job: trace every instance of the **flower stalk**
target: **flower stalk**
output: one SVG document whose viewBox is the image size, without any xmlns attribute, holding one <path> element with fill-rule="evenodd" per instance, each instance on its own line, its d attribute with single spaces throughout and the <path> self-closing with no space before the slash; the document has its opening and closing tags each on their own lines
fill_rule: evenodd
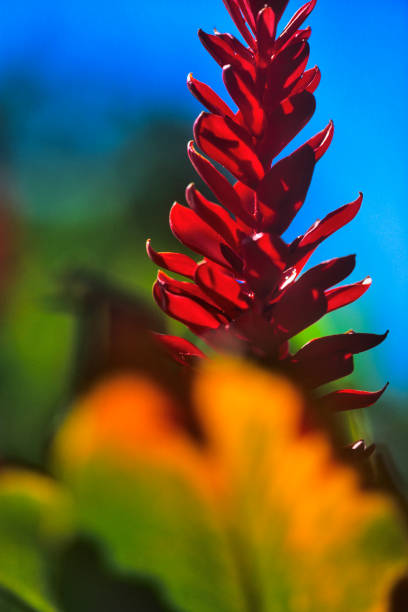
<svg viewBox="0 0 408 612">
<path fill-rule="evenodd" d="M 328 313 L 352 303 L 366 292 L 372 282 L 370 276 L 356 283 L 340 285 L 355 268 L 355 255 L 335 258 L 303 271 L 309 259 L 323 241 L 352 220 L 361 208 L 362 196 L 330 213 L 289 244 L 282 236 L 303 205 L 317 163 L 326 152 L 333 138 L 334 127 L 332 122 L 287 157 L 274 161 L 310 120 L 316 110 L 314 93 L 320 82 L 319 67 L 308 69 L 310 28 L 302 26 L 317 2 L 312 0 L 300 8 L 278 35 L 278 26 L 288 0 L 223 0 L 246 45 L 230 34 L 198 32 L 201 43 L 221 67 L 225 87 L 236 108 L 232 108 L 207 85 L 188 75 L 188 89 L 207 108 L 194 122 L 194 141 L 188 142 L 188 155 L 195 170 L 214 195 L 216 202 L 206 198 L 192 182 L 186 189 L 186 206 L 176 202 L 170 211 L 170 229 L 180 242 L 203 258 L 197 262 L 186 254 L 158 252 L 147 242 L 147 253 L 160 268 L 187 277 L 187 281 L 177 280 L 160 270 L 153 289 L 154 299 L 166 314 L 183 323 L 196 335 L 217 350 L 236 349 L 267 364 L 279 364 L 311 390 L 353 373 L 354 355 L 375 347 L 385 339 L 386 335 L 349 332 L 313 339 L 293 355 L 289 343 L 293 337 Z M 379 391 L 338 390 L 324 396 L 319 402 L 337 411 L 363 408 L 375 403 L 386 387 Z M 158 335 L 159 340 L 179 363 L 188 364 L 206 355 L 187 340 L 173 336 Z M 234 178 L 232 183 L 215 165 L 223 168 Z"/>
</svg>

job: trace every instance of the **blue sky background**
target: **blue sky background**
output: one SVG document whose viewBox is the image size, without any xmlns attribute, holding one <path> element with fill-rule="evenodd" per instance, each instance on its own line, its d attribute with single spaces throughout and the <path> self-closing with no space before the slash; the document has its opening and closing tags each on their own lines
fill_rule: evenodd
<svg viewBox="0 0 408 612">
<path fill-rule="evenodd" d="M 201 109 L 185 88 L 186 75 L 190 71 L 222 93 L 220 70 L 199 44 L 196 29 L 234 31 L 221 0 L 170 1 L 158 0 L 154 2 L 74 0 L 47 1 L 15 0 L 2 8 L 0 23 L 0 92 L 6 88 L 13 118 L 11 143 L 12 175 L 21 209 L 28 219 L 57 220 L 92 217 L 102 213 L 91 196 L 101 179 L 100 168 L 127 141 L 129 126 L 137 131 L 151 112 L 163 112 L 192 119 Z M 386 4 L 370 0 L 336 2 L 320 0 L 308 22 L 313 27 L 311 65 L 318 64 L 324 77 L 317 92 L 318 112 L 295 144 L 322 128 L 332 117 L 337 131 L 330 151 L 319 164 L 308 200 L 292 231 L 299 234 L 317 218 L 353 199 L 361 189 L 365 196 L 363 208 L 356 220 L 320 249 L 315 261 L 357 251 L 358 263 L 354 280 L 372 275 L 375 283 L 350 316 L 362 332 L 392 330 L 386 342 L 366 364 L 373 368 L 373 387 L 389 378 L 395 393 L 408 391 L 406 346 L 408 331 L 406 311 L 408 296 L 408 190 L 406 142 L 407 138 L 408 55 L 406 49 L 408 6 L 405 0 L 393 0 Z M 171 155 L 172 142 L 157 142 L 157 147 L 166 147 Z M 286 17 L 299 6 L 291 1 Z M 346 313 L 342 316 L 347 330 L 350 326 Z M 169 206 L 175 197 L 169 193 Z"/>
</svg>

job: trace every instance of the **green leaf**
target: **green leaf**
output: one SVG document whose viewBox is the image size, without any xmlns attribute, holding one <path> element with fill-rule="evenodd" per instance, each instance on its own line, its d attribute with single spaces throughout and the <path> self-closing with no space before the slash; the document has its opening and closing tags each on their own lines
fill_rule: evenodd
<svg viewBox="0 0 408 612">
<path fill-rule="evenodd" d="M 79 520 L 83 532 L 97 539 L 104 549 L 112 566 L 126 575 L 149 577 L 155 583 L 165 599 L 178 610 L 188 612 L 242 612 L 244 609 L 239 585 L 225 536 L 211 513 L 183 481 L 160 469 L 156 472 L 130 471 L 110 465 L 102 460 L 98 459 L 84 467 L 75 483 L 71 482 L 78 505 Z"/>
<path fill-rule="evenodd" d="M 0 588 L 0 612 L 35 612 L 35 608 L 33 608 L 25 603 L 13 593 L 7 591 Z"/>
<path fill-rule="evenodd" d="M 3 600 L 11 601 L 10 608 L 33 610 L 37 612 L 57 612 L 58 608 L 55 603 L 49 583 L 50 569 L 50 546 L 53 546 L 70 532 L 69 504 L 59 488 L 50 479 L 31 473 L 20 470 L 6 470 L 0 474 L 0 586 Z"/>
<path fill-rule="evenodd" d="M 165 604 L 161 595 L 150 580 L 137 578 L 133 576 L 124 576 L 113 571 L 108 565 L 98 546 L 93 542 L 81 539 L 76 539 L 67 546 L 59 557 L 55 582 L 57 595 L 64 612 L 157 612 L 175 612 L 174 608 L 170 608 Z"/>
</svg>

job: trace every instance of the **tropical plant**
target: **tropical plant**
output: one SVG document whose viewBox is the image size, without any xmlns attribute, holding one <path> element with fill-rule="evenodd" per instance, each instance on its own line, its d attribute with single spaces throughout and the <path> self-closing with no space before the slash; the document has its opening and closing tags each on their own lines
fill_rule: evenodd
<svg viewBox="0 0 408 612">
<path fill-rule="evenodd" d="M 195 141 L 207 158 L 197 151 L 194 142 L 188 142 L 188 154 L 195 169 L 217 199 L 217 203 L 210 201 L 191 183 L 186 190 L 187 208 L 176 202 L 170 211 L 170 229 L 179 241 L 204 258 L 198 262 L 185 254 L 156 252 L 148 239 L 147 251 L 151 259 L 162 268 L 186 277 L 189 281 L 178 280 L 160 271 L 153 289 L 155 300 L 165 313 L 183 323 L 213 349 L 233 350 L 275 367 L 279 365 L 312 390 L 350 374 L 353 370 L 353 355 L 374 347 L 384 340 L 386 334 L 347 333 L 314 339 L 292 354 L 288 343 L 292 338 L 328 313 L 349 304 L 364 294 L 371 284 L 370 276 L 359 282 L 337 287 L 355 268 L 355 255 L 332 259 L 302 272 L 309 259 L 320 243 L 354 218 L 362 204 L 362 195 L 316 222 L 302 235 L 288 244 L 282 236 L 304 203 L 316 164 L 333 141 L 333 122 L 286 157 L 275 160 L 311 118 L 315 110 L 314 92 L 321 81 L 318 67 L 308 69 L 310 28 L 300 29 L 317 2 L 312 0 L 301 7 L 278 35 L 277 29 L 288 0 L 223 0 L 246 45 L 230 34 L 199 32 L 200 41 L 222 68 L 224 84 L 237 109 L 233 110 L 207 85 L 188 75 L 188 88 L 209 110 L 200 114 L 194 125 Z M 379 391 L 336 390 L 318 400 L 336 410 L 362 408 L 374 404 L 386 387 Z M 180 363 L 204 357 L 203 352 L 184 338 L 160 335 L 159 339 Z"/>
</svg>

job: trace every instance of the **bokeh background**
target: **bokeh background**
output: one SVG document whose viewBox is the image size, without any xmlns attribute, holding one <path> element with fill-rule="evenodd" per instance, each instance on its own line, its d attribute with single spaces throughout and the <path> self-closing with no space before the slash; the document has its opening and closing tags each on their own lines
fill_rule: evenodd
<svg viewBox="0 0 408 612">
<path fill-rule="evenodd" d="M 0 452 L 3 459 L 40 463 L 44 446 L 67 400 L 79 330 L 75 317 L 57 298 L 62 276 L 73 270 L 89 271 L 149 300 L 155 269 L 145 255 L 145 239 L 150 236 L 156 249 L 178 248 L 167 226 L 168 209 L 175 199 L 183 201 L 184 186 L 196 177 L 186 158 L 185 145 L 192 133 L 192 121 L 201 109 L 184 86 L 188 71 L 223 93 L 220 70 L 198 42 L 196 29 L 234 31 L 221 0 L 158 0 L 151 2 L 90 0 L 48 1 L 17 0 L 3 8 L 0 23 L 0 146 L 3 206 L 8 208 L 2 246 L 13 266 L 5 300 L 0 338 Z M 363 209 L 353 223 L 321 246 L 312 262 L 356 252 L 359 261 L 352 280 L 373 276 L 373 287 L 358 303 L 328 317 L 302 337 L 349 330 L 382 332 L 391 329 L 387 341 L 368 355 L 359 356 L 351 384 L 377 389 L 390 380 L 388 394 L 365 416 L 354 417 L 353 427 L 390 446 L 400 471 L 408 478 L 406 442 L 408 382 L 406 378 L 408 322 L 406 311 L 408 287 L 408 181 L 406 169 L 408 62 L 405 40 L 408 23 L 407 0 L 343 2 L 321 0 L 309 21 L 313 29 L 311 65 L 318 64 L 324 77 L 317 93 L 318 106 L 316 115 L 291 148 L 324 127 L 332 117 L 337 131 L 331 148 L 317 168 L 308 199 L 289 233 L 292 238 L 331 210 L 355 198 L 360 189 L 365 195 Z M 286 16 L 298 9 L 297 3 L 291 1 Z"/>
</svg>

